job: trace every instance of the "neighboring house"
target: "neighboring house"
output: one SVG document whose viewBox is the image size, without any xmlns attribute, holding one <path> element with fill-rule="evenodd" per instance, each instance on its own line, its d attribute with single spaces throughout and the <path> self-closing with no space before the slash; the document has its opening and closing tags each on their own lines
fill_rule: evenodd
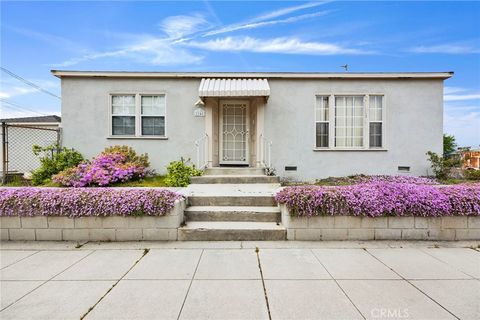
<svg viewBox="0 0 480 320">
<path fill-rule="evenodd" d="M 443 115 L 443 81 L 453 76 L 453 72 L 420 73 L 188 73 L 65 71 L 53 70 L 53 74 L 62 79 L 62 114 L 64 146 L 75 148 L 87 157 L 92 157 L 108 145 L 125 144 L 149 154 L 152 167 L 163 173 L 168 162 L 185 157 L 209 166 L 267 166 L 275 168 L 277 174 L 283 178 L 310 180 L 331 176 L 342 176 L 354 174 L 400 174 L 425 175 L 431 173 L 426 154 L 427 150 L 442 153 Z"/>
<path fill-rule="evenodd" d="M 1 124 L 6 123 L 7 140 L 6 138 L 8 150 L 8 171 L 22 173 L 28 172 L 38 168 L 40 164 L 38 157 L 33 154 L 32 147 L 36 144 L 44 147 L 50 145 L 57 143 L 59 136 L 55 130 L 59 129 L 61 121 L 61 117 L 54 115 L 48 115 L 46 116 L 0 119 Z M 0 143 L 0 173 L 3 169 L 3 149 Z M 0 134 L 0 141 L 3 141 L 3 130 Z"/>
<path fill-rule="evenodd" d="M 465 150 L 459 150 L 459 153 L 462 160 L 462 168 L 467 169 L 480 169 L 480 149 L 469 149 Z"/>
</svg>

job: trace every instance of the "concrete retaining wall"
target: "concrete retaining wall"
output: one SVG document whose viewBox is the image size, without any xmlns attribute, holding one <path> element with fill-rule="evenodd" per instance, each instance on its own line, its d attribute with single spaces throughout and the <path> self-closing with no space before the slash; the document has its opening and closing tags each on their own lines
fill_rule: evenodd
<svg viewBox="0 0 480 320">
<path fill-rule="evenodd" d="M 308 217 L 292 217 L 285 205 L 281 205 L 282 218 L 282 222 L 287 229 L 287 239 L 290 240 L 480 240 L 480 217 L 464 217 L 460 216 L 446 217 L 380 217 L 374 218 L 366 217 L 344 216 L 325 216 L 306 218 Z"/>
<path fill-rule="evenodd" d="M 150 240 L 177 240 L 177 229 L 183 222 L 184 218 L 185 200 L 176 202 L 174 207 L 168 215 L 162 216 L 125 217 L 121 216 L 95 217 L 87 217 L 73 218 L 52 216 L 48 217 L 44 216 L 30 217 L 0 217 L 0 224 L 1 240 L 44 240 L 93 241 L 127 241 Z"/>
</svg>

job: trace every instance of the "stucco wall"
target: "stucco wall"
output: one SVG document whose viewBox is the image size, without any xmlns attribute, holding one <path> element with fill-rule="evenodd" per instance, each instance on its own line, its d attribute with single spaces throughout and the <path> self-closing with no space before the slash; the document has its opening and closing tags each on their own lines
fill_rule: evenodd
<svg viewBox="0 0 480 320">
<path fill-rule="evenodd" d="M 443 80 L 415 80 L 317 80 L 313 81 L 295 80 L 270 80 L 271 94 L 265 109 L 265 134 L 272 142 L 272 165 L 280 177 L 304 180 L 310 180 L 331 176 L 342 176 L 361 173 L 368 174 L 399 174 L 397 166 L 410 166 L 410 175 L 425 175 L 431 172 L 425 153 L 429 150 L 440 153 L 442 149 L 443 117 Z M 386 151 L 313 151 L 315 143 L 314 128 L 314 94 L 355 94 L 385 94 L 386 116 L 385 122 L 386 128 L 385 145 Z M 297 171 L 284 171 L 285 166 L 297 166 Z"/>
<path fill-rule="evenodd" d="M 397 166 L 410 166 L 410 175 L 424 175 L 430 172 L 425 153 L 430 150 L 440 153 L 442 149 L 443 115 L 443 81 L 407 79 L 401 80 L 368 80 L 340 79 L 307 80 L 269 79 L 271 94 L 262 112 L 265 136 L 272 141 L 272 165 L 280 177 L 301 180 L 311 180 L 331 176 L 342 176 L 359 173 L 370 174 L 399 174 Z M 97 78 L 62 78 L 62 117 L 65 146 L 74 147 L 88 157 L 92 157 L 108 145 L 127 144 L 133 147 L 139 152 L 149 152 L 152 166 L 159 172 L 165 172 L 165 167 L 170 161 L 184 157 L 195 159 L 194 141 L 205 133 L 205 118 L 193 117 L 194 105 L 198 98 L 199 79 L 119 79 Z M 314 151 L 314 112 L 315 94 L 385 94 L 386 118 L 385 151 Z M 109 93 L 127 93 L 132 92 L 145 93 L 166 91 L 167 117 L 167 140 L 125 139 L 109 139 Z M 297 166 L 297 171 L 284 171 L 285 166 Z"/>
<path fill-rule="evenodd" d="M 205 131 L 205 118 L 193 116 L 194 105 L 198 99 L 198 87 L 201 80 L 176 80 L 146 79 L 64 78 L 62 82 L 62 111 L 63 145 L 77 149 L 87 158 L 91 158 L 103 150 L 106 146 L 119 144 L 132 146 L 138 153 L 148 153 L 152 167 L 160 173 L 164 173 L 166 165 L 173 160 L 177 160 L 181 157 L 190 158 L 195 161 L 196 154 L 194 141 L 200 138 Z M 151 139 L 109 139 L 110 131 L 109 110 L 109 93 L 160 93 L 165 91 L 166 97 L 166 128 L 167 140 Z"/>
</svg>

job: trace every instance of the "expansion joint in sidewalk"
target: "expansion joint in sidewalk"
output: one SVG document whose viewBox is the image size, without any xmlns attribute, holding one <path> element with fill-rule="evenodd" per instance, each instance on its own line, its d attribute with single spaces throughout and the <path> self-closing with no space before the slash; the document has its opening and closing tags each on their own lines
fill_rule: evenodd
<svg viewBox="0 0 480 320">
<path fill-rule="evenodd" d="M 135 261 L 133 265 L 117 280 L 107 291 L 104 295 L 101 296 L 93 306 L 91 306 L 85 314 L 81 316 L 80 320 L 82 320 L 100 303 L 114 288 L 137 264 L 149 253 L 150 249 L 146 248 L 143 253 L 141 257 Z"/>
<path fill-rule="evenodd" d="M 264 291 L 264 295 L 266 303 L 267 310 L 268 312 L 269 320 L 272 320 L 270 308 L 267 291 L 266 288 L 264 279 L 263 272 L 260 259 L 259 251 L 260 251 L 258 247 L 256 247 L 255 250 L 257 257 L 258 265 L 261 277 L 263 289 Z"/>
</svg>

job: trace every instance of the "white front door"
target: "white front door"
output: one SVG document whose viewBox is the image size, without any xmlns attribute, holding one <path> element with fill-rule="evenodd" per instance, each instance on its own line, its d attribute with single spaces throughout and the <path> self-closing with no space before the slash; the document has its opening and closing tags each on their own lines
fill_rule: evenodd
<svg viewBox="0 0 480 320">
<path fill-rule="evenodd" d="M 248 101 L 239 101 L 229 100 L 229 101 L 220 101 L 220 122 L 219 126 L 220 136 L 220 156 L 219 163 L 222 164 L 243 165 L 248 164 L 249 150 L 249 105 Z"/>
</svg>

